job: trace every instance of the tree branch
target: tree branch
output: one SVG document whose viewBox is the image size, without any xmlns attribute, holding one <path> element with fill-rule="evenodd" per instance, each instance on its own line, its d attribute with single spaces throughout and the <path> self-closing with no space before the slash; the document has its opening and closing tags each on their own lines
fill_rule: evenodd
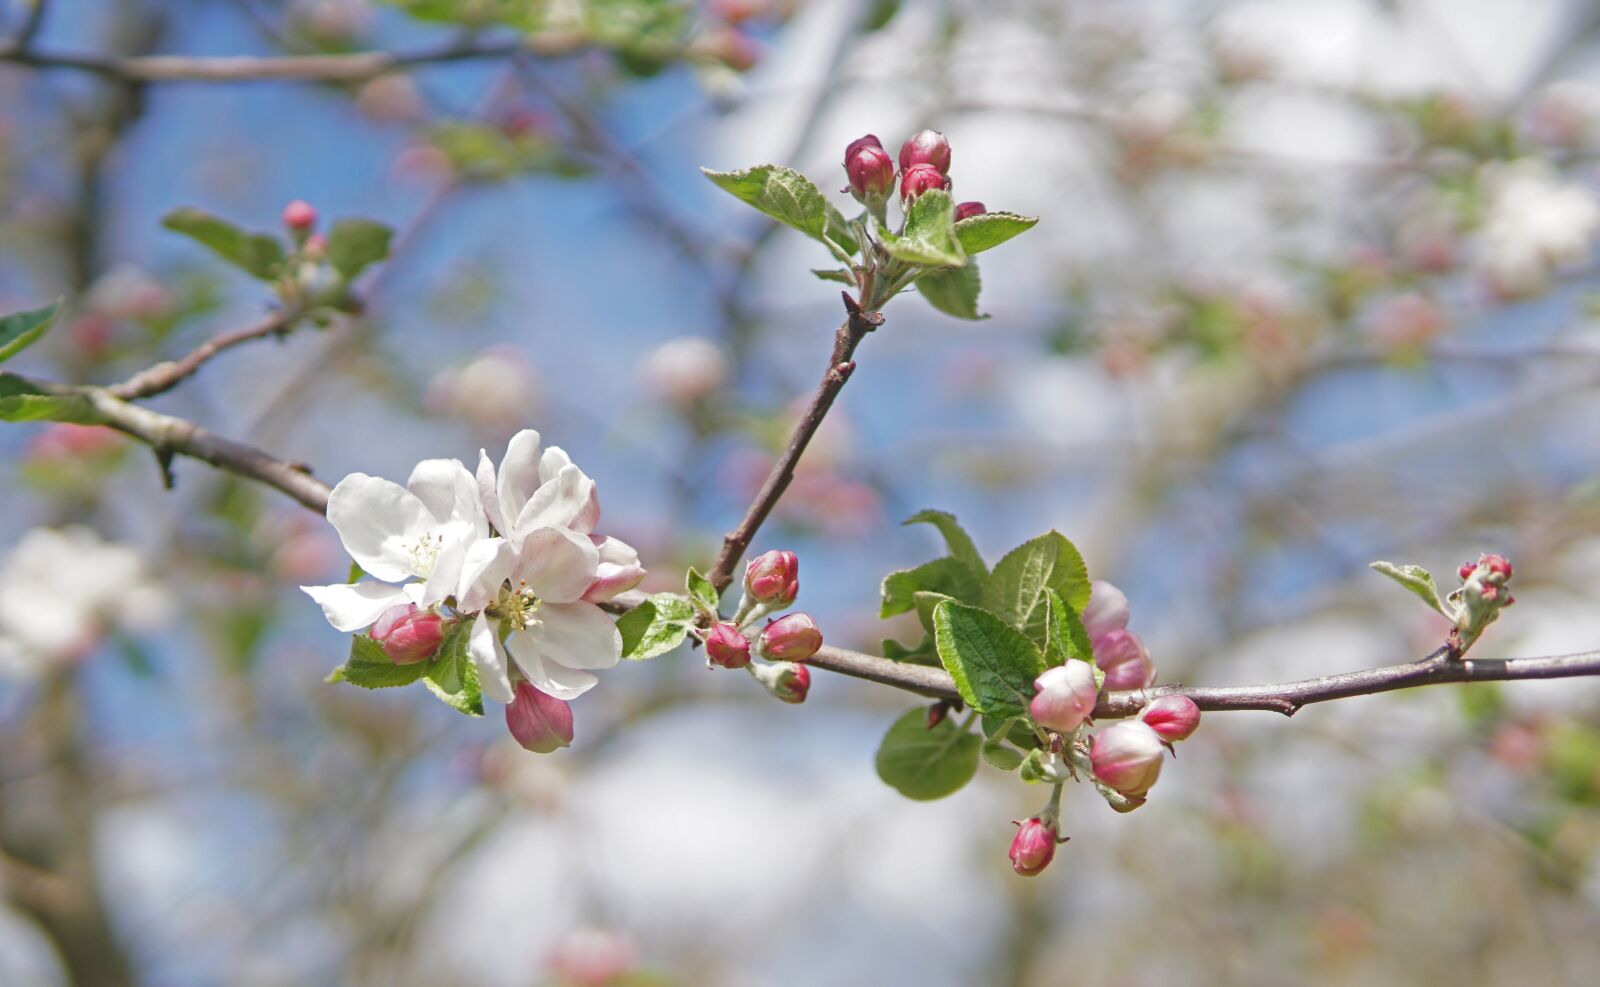
<svg viewBox="0 0 1600 987">
<path fill-rule="evenodd" d="M 287 331 L 298 317 L 298 313 L 282 310 L 274 310 L 246 328 L 216 335 L 176 361 L 164 361 L 139 372 L 121 383 L 108 386 L 104 390 L 112 396 L 125 401 L 151 397 L 166 392 L 197 372 L 203 364 L 222 351 L 249 341 Z"/>
<path fill-rule="evenodd" d="M 866 335 L 884 323 L 881 313 L 864 311 L 848 293 L 841 293 L 848 314 L 836 333 L 834 348 L 816 393 L 798 423 L 785 450 L 776 462 L 738 527 L 725 536 L 723 547 L 709 575 L 711 581 L 720 592 L 731 583 L 734 569 L 762 524 L 793 479 L 795 469 L 808 444 L 825 418 L 835 399 L 855 369 L 853 354 Z"/>
</svg>

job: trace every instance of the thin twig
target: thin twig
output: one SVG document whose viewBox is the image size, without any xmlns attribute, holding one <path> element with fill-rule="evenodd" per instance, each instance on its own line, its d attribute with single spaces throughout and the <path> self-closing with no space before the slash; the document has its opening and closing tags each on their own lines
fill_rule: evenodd
<svg viewBox="0 0 1600 987">
<path fill-rule="evenodd" d="M 762 524 L 793 479 L 796 467 L 805 449 L 855 368 L 853 354 L 864 337 L 883 323 L 882 314 L 862 310 L 849 293 L 842 293 L 847 316 L 836 332 L 834 348 L 817 390 L 797 425 L 785 450 L 775 464 L 740 524 L 725 537 L 722 549 L 709 575 L 710 580 L 720 592 L 731 583 L 734 569 Z"/>
<path fill-rule="evenodd" d="M 48 0 L 34 0 L 25 15 L 24 19 L 6 45 L 7 51 L 24 52 L 28 50 L 43 25 Z"/>
<path fill-rule="evenodd" d="M 105 390 L 109 395 L 122 400 L 135 400 L 162 394 L 197 372 L 203 364 L 222 351 L 249 341 L 284 332 L 293 324 L 299 314 L 285 310 L 275 310 L 248 326 L 241 329 L 220 334 L 203 343 L 178 360 L 159 363 L 139 372 L 121 383 L 108 386 Z"/>
</svg>

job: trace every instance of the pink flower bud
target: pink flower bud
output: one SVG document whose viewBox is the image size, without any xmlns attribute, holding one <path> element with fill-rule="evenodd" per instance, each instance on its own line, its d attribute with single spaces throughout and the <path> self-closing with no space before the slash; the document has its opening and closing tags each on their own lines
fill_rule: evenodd
<svg viewBox="0 0 1600 987">
<path fill-rule="evenodd" d="M 1154 679 L 1155 670 L 1144 644 L 1137 635 L 1124 629 L 1108 631 L 1093 640 L 1092 646 L 1096 664 L 1106 673 L 1104 688 L 1111 691 L 1138 689 L 1149 685 Z"/>
<path fill-rule="evenodd" d="M 597 546 L 599 562 L 594 580 L 581 599 L 593 603 L 603 603 L 626 591 L 635 588 L 646 576 L 646 570 L 642 567 L 636 550 L 619 539 L 608 537 L 602 538 L 590 535 L 591 539 Z"/>
<path fill-rule="evenodd" d="M 923 130 L 904 141 L 898 156 L 900 170 L 908 172 L 918 165 L 929 165 L 942 176 L 948 173 L 951 163 L 951 148 L 943 133 L 932 130 Z"/>
<path fill-rule="evenodd" d="M 1470 562 L 1461 564 L 1458 570 L 1459 579 L 1465 580 L 1469 578 L 1476 569 L 1476 564 Z"/>
<path fill-rule="evenodd" d="M 636 963 L 636 952 L 630 941 L 618 933 L 598 928 L 580 928 L 564 936 L 550 953 L 548 960 L 549 970 L 564 987 L 607 987 L 630 972 Z"/>
<path fill-rule="evenodd" d="M 509 731 L 523 748 L 536 753 L 548 753 L 569 746 L 574 736 L 574 721 L 569 704 L 545 693 L 526 681 L 518 682 L 512 702 L 506 706 L 506 720 Z"/>
<path fill-rule="evenodd" d="M 805 665 L 788 662 L 780 662 L 775 664 L 755 664 L 750 666 L 758 680 L 777 698 L 787 703 L 799 704 L 804 702 L 808 694 L 811 678 L 809 670 Z"/>
<path fill-rule="evenodd" d="M 439 614 L 431 610 L 421 610 L 410 603 L 389 608 L 372 627 L 370 636 L 382 646 L 385 652 L 395 664 L 412 664 L 432 658 L 437 652 L 445 631 L 445 622 Z"/>
<path fill-rule="evenodd" d="M 986 206 L 981 201 L 966 201 L 956 205 L 954 216 L 955 221 L 959 221 L 986 213 Z"/>
<path fill-rule="evenodd" d="M 822 646 L 823 636 L 815 621 L 807 613 L 795 612 L 769 622 L 760 634 L 759 651 L 762 656 L 770 660 L 786 662 L 802 662 L 811 657 Z"/>
<path fill-rule="evenodd" d="M 1150 726 L 1164 741 L 1173 742 L 1185 740 L 1193 734 L 1200 721 L 1200 711 L 1197 705 L 1185 695 L 1167 695 L 1159 698 L 1144 707 L 1137 718 Z"/>
<path fill-rule="evenodd" d="M 1513 572 L 1511 563 L 1503 556 L 1496 554 L 1485 554 L 1480 556 L 1478 567 L 1487 567 L 1491 574 L 1501 577 L 1500 581 L 1509 580 Z"/>
<path fill-rule="evenodd" d="M 844 157 L 847 167 L 849 162 L 855 155 L 857 151 L 867 147 L 883 149 L 881 142 L 877 136 L 872 134 L 868 134 L 851 142 L 847 146 Z"/>
<path fill-rule="evenodd" d="M 737 626 L 730 622 L 718 622 L 707 634 L 705 640 L 706 653 L 709 661 L 724 668 L 736 669 L 745 667 L 750 662 L 750 642 L 740 631 Z"/>
<path fill-rule="evenodd" d="M 1126 596 L 1115 586 L 1106 581 L 1096 580 L 1091 583 L 1091 595 L 1082 615 L 1082 622 L 1091 641 L 1112 631 L 1125 629 L 1129 620 L 1129 605 Z"/>
<path fill-rule="evenodd" d="M 852 144 L 854 150 L 847 158 L 845 164 L 851 194 L 859 201 L 881 200 L 887 197 L 893 189 L 895 173 L 893 161 L 883 148 L 868 145 L 856 146 L 862 142 L 858 141 Z"/>
<path fill-rule="evenodd" d="M 1034 876 L 1042 872 L 1052 860 L 1058 843 L 1056 830 L 1045 824 L 1037 817 L 1032 817 L 1027 820 L 1018 822 L 1019 829 L 1013 840 L 1009 853 L 1014 871 L 1021 876 Z"/>
<path fill-rule="evenodd" d="M 1076 730 L 1092 713 L 1096 703 L 1098 690 L 1093 669 L 1087 661 L 1069 660 L 1065 664 L 1048 669 L 1033 682 L 1037 692 L 1030 704 L 1030 712 L 1035 722 L 1043 728 L 1065 734 Z"/>
<path fill-rule="evenodd" d="M 903 200 L 909 203 L 931 189 L 949 189 L 951 185 L 950 179 L 931 165 L 919 164 L 905 171 L 902 177 L 900 187 L 900 195 Z"/>
<path fill-rule="evenodd" d="M 794 601 L 798 593 L 798 560 L 794 552 L 773 550 L 765 553 L 750 562 L 747 566 L 744 583 L 746 592 L 752 600 L 772 608 L 786 607 Z"/>
<path fill-rule="evenodd" d="M 321 234 L 313 234 L 306 239 L 301 252 L 310 259 L 320 259 L 326 255 L 327 245 L 326 237 Z"/>
<path fill-rule="evenodd" d="M 1110 788 L 1130 798 L 1142 799 L 1157 780 L 1165 753 L 1161 736 L 1149 725 L 1139 720 L 1125 720 L 1111 725 L 1091 738 L 1090 755 L 1095 778 Z"/>
<path fill-rule="evenodd" d="M 294 200 L 285 207 L 282 214 L 282 220 L 285 226 L 291 230 L 298 232 L 308 232 L 317 222 L 317 213 L 314 207 L 302 200 Z"/>
</svg>

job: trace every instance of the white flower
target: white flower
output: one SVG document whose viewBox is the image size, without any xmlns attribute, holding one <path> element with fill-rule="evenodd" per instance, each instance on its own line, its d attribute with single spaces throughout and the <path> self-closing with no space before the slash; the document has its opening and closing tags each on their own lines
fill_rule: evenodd
<svg viewBox="0 0 1600 987">
<path fill-rule="evenodd" d="M 425 460 L 417 465 L 405 487 L 388 480 L 357 473 L 345 477 L 330 493 L 327 515 L 350 556 L 373 578 L 350 584 L 300 587 L 321 606 L 334 629 L 349 632 L 371 625 L 388 607 L 404 603 L 430 607 L 464 591 L 462 576 L 469 549 L 488 536 L 488 525 L 474 478 L 458 460 Z"/>
<path fill-rule="evenodd" d="M 25 533 L 0 567 L 0 675 L 35 678 L 53 664 L 77 659 L 103 634 L 114 628 L 145 629 L 160 621 L 169 609 L 166 595 L 152 580 L 136 551 L 127 545 L 108 543 L 87 527 L 71 527 L 63 529 L 35 528 Z"/>
<path fill-rule="evenodd" d="M 689 336 L 671 339 L 658 346 L 643 359 L 640 373 L 645 385 L 660 399 L 681 406 L 690 406 L 710 395 L 725 383 L 729 367 L 727 357 L 715 343 L 701 337 Z"/>
<path fill-rule="evenodd" d="M 1528 159 L 1486 166 L 1482 180 L 1487 196 L 1486 217 L 1481 231 L 1482 263 L 1495 287 L 1506 296 L 1528 294 L 1544 289 L 1552 269 L 1584 259 L 1588 254 L 1591 242 L 1600 228 L 1600 204 L 1592 193 L 1577 184 L 1563 181 L 1545 162 Z"/>
</svg>

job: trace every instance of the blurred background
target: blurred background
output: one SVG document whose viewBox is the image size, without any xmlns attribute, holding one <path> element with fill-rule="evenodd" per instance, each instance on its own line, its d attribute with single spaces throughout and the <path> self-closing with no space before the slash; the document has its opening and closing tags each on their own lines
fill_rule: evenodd
<svg viewBox="0 0 1600 987">
<path fill-rule="evenodd" d="M 159 221 L 184 204 L 269 230 L 290 199 L 395 225 L 396 252 L 367 283 L 365 315 L 226 354 L 154 405 L 310 465 L 329 482 L 353 470 L 402 479 L 419 458 L 495 456 L 516 428 L 535 426 L 598 480 L 609 532 L 638 545 L 659 589 L 709 559 L 759 483 L 822 366 L 841 313 L 837 289 L 808 275 L 826 255 L 715 190 L 696 170 L 787 162 L 834 191 L 846 142 L 870 131 L 891 147 L 926 125 L 950 136 L 956 197 L 1043 218 L 1034 232 L 984 257 L 984 323 L 955 322 L 910 295 L 890 305 L 790 495 L 753 546 L 800 552 L 804 605 L 835 644 L 881 653 L 880 638 L 915 641 L 916 625 L 875 619 L 881 577 L 943 553 L 930 529 L 898 522 L 923 507 L 957 512 L 989 559 L 1053 525 L 1082 547 L 1092 574 L 1123 586 L 1164 681 L 1223 686 L 1310 676 L 1417 658 L 1442 640 L 1442 622 L 1364 567 L 1378 557 L 1448 572 L 1485 550 L 1514 559 L 1519 601 L 1476 647 L 1482 657 L 1555 654 L 1600 646 L 1600 335 L 1595 324 L 1600 3 L 1446 0 L 1104 3 L 1031 0 L 571 0 L 50 1 L 12 2 L 0 26 L 44 55 L 340 53 L 505 42 L 531 29 L 534 54 L 429 63 L 355 82 L 125 83 L 114 76 L 0 60 L 0 312 L 69 299 L 61 325 L 17 365 L 55 379 L 108 382 L 259 317 L 272 298 Z M 1600 688 L 1583 679 L 1427 689 L 1272 713 L 1211 714 L 1140 813 L 1118 817 L 1085 787 L 1067 792 L 1063 827 L 1073 838 L 1041 878 L 1016 879 L 1004 851 L 1043 793 L 993 771 L 938 803 L 904 801 L 874 776 L 877 740 L 915 697 L 819 672 L 805 706 L 780 706 L 745 677 L 712 674 L 688 651 L 615 670 L 577 704 L 574 748 L 541 758 L 514 746 L 499 718 L 464 719 L 417 689 L 370 693 L 322 682 L 348 646 L 294 585 L 338 581 L 348 565 L 329 526 L 285 498 L 184 460 L 167 492 L 150 451 L 106 430 L 15 424 L 0 429 L 0 598 L 15 601 L 0 629 L 0 980 L 7 985 L 697 985 L 1594 984 L 1600 975 Z"/>
</svg>

